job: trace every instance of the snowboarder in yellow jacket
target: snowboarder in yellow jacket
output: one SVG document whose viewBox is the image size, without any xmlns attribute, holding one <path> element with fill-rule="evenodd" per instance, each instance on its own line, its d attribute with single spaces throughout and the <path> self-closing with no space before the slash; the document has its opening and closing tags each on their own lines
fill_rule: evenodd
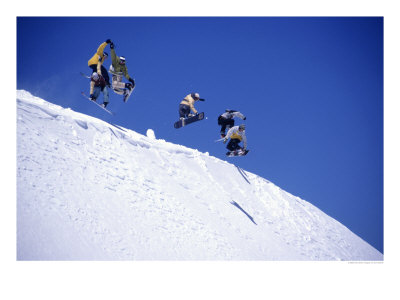
<svg viewBox="0 0 400 300">
<path fill-rule="evenodd" d="M 88 66 L 92 69 L 92 72 L 96 72 L 100 75 L 102 75 L 106 82 L 106 86 L 110 86 L 109 80 L 109 76 L 107 70 L 103 65 L 104 61 L 108 58 L 108 53 L 104 52 L 104 50 L 107 45 L 112 43 L 110 39 L 107 39 L 107 41 L 103 42 L 98 48 L 95 54 L 90 58 L 88 62 Z"/>
<path fill-rule="evenodd" d="M 192 111 L 195 115 L 198 114 L 198 113 L 194 106 L 195 101 L 206 101 L 203 99 L 199 97 L 201 96 L 197 93 L 191 93 L 186 96 L 180 103 L 179 108 L 179 115 L 180 119 L 187 118 L 192 116 L 194 115 L 189 113 Z"/>
</svg>

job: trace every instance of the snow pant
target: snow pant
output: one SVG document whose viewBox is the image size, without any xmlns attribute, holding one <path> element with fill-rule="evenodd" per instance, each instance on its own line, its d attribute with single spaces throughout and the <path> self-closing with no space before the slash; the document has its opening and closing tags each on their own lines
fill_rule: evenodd
<svg viewBox="0 0 400 300">
<path fill-rule="evenodd" d="M 187 118 L 190 112 L 190 107 L 189 105 L 181 104 L 179 106 L 179 117 L 182 117 Z"/>
<path fill-rule="evenodd" d="M 228 144 L 226 148 L 231 151 L 238 150 L 236 149 L 241 149 L 241 146 L 240 148 L 239 143 L 242 142 L 238 139 L 231 139 Z"/>
<path fill-rule="evenodd" d="M 107 86 L 103 87 L 103 89 L 99 86 L 95 86 L 93 92 L 93 94 L 96 100 L 97 100 L 99 96 L 101 91 L 103 92 L 103 101 L 104 103 L 108 103 L 109 101 L 109 95 Z"/>
<path fill-rule="evenodd" d="M 227 119 L 220 116 L 218 119 L 218 124 L 221 125 L 221 129 L 220 132 L 221 134 L 225 134 L 226 129 L 232 128 L 234 125 L 234 120 L 232 119 Z"/>
<path fill-rule="evenodd" d="M 118 74 L 113 74 L 112 77 L 112 87 L 115 93 L 122 95 L 124 95 L 128 93 L 127 88 L 127 84 L 121 81 L 123 80 L 122 75 Z"/>
<path fill-rule="evenodd" d="M 101 73 L 106 82 L 107 85 L 110 85 L 108 72 L 107 71 L 105 67 L 103 66 L 101 66 Z M 97 73 L 97 64 L 93 64 L 89 66 L 92 70 L 92 71 Z"/>
</svg>

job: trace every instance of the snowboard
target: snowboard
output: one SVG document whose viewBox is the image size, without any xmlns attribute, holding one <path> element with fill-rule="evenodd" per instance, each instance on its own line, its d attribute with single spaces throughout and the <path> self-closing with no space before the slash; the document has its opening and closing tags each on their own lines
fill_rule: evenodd
<svg viewBox="0 0 400 300">
<path fill-rule="evenodd" d="M 128 100 L 134 89 L 130 90 L 127 88 L 122 89 L 118 88 L 112 88 L 112 89 L 116 94 L 121 95 L 123 96 L 123 100 L 125 104 Z"/>
<path fill-rule="evenodd" d="M 203 112 L 201 113 L 200 113 L 191 117 L 180 120 L 174 123 L 174 127 L 177 129 L 185 126 L 194 122 L 199 121 L 203 119 L 204 119 L 204 112 Z"/>
<path fill-rule="evenodd" d="M 239 156 L 243 156 L 248 155 L 246 154 L 250 151 L 249 150 L 237 149 L 239 150 L 229 151 L 225 154 L 229 157 Z"/>
<path fill-rule="evenodd" d="M 80 72 L 80 75 L 88 79 L 92 78 L 91 77 L 87 75 L 82 72 Z"/>
<path fill-rule="evenodd" d="M 123 101 L 126 103 L 128 100 L 134 89 L 134 88 L 130 90 L 127 88 L 125 91 L 124 95 L 123 96 Z"/>
<path fill-rule="evenodd" d="M 95 104 L 99 107 L 107 112 L 112 115 L 114 115 L 114 113 L 110 111 L 96 102 L 96 101 L 91 100 L 84 92 L 81 92 L 82 95 L 91 102 Z"/>
</svg>

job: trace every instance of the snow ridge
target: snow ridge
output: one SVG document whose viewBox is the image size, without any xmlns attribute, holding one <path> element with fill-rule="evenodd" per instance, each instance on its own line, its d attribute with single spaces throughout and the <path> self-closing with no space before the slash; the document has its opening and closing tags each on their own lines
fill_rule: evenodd
<svg viewBox="0 0 400 300">
<path fill-rule="evenodd" d="M 153 130 L 149 129 L 146 136 L 125 128 L 52 104 L 25 91 L 17 90 L 17 256 L 19 260 L 383 260 L 382 254 L 338 222 L 307 202 L 286 192 L 267 180 L 224 161 L 192 149 L 156 138 Z"/>
</svg>

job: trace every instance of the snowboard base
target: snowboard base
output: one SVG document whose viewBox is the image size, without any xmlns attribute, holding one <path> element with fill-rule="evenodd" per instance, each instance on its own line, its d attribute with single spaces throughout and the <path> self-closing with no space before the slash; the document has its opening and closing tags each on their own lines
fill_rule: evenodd
<svg viewBox="0 0 400 300">
<path fill-rule="evenodd" d="M 225 154 L 229 157 L 239 156 L 243 156 L 248 155 L 246 154 L 250 151 L 249 150 L 237 149 L 239 150 L 229 151 Z"/>
<path fill-rule="evenodd" d="M 177 129 L 185 126 L 194 122 L 199 121 L 203 119 L 204 119 L 204 112 L 198 114 L 188 118 L 182 119 L 174 123 L 174 127 Z"/>
<path fill-rule="evenodd" d="M 82 95 L 91 102 L 95 104 L 102 109 L 108 113 L 112 115 L 114 115 L 114 113 L 110 111 L 101 105 L 97 103 L 98 102 L 92 100 L 83 92 L 81 92 Z"/>
</svg>

